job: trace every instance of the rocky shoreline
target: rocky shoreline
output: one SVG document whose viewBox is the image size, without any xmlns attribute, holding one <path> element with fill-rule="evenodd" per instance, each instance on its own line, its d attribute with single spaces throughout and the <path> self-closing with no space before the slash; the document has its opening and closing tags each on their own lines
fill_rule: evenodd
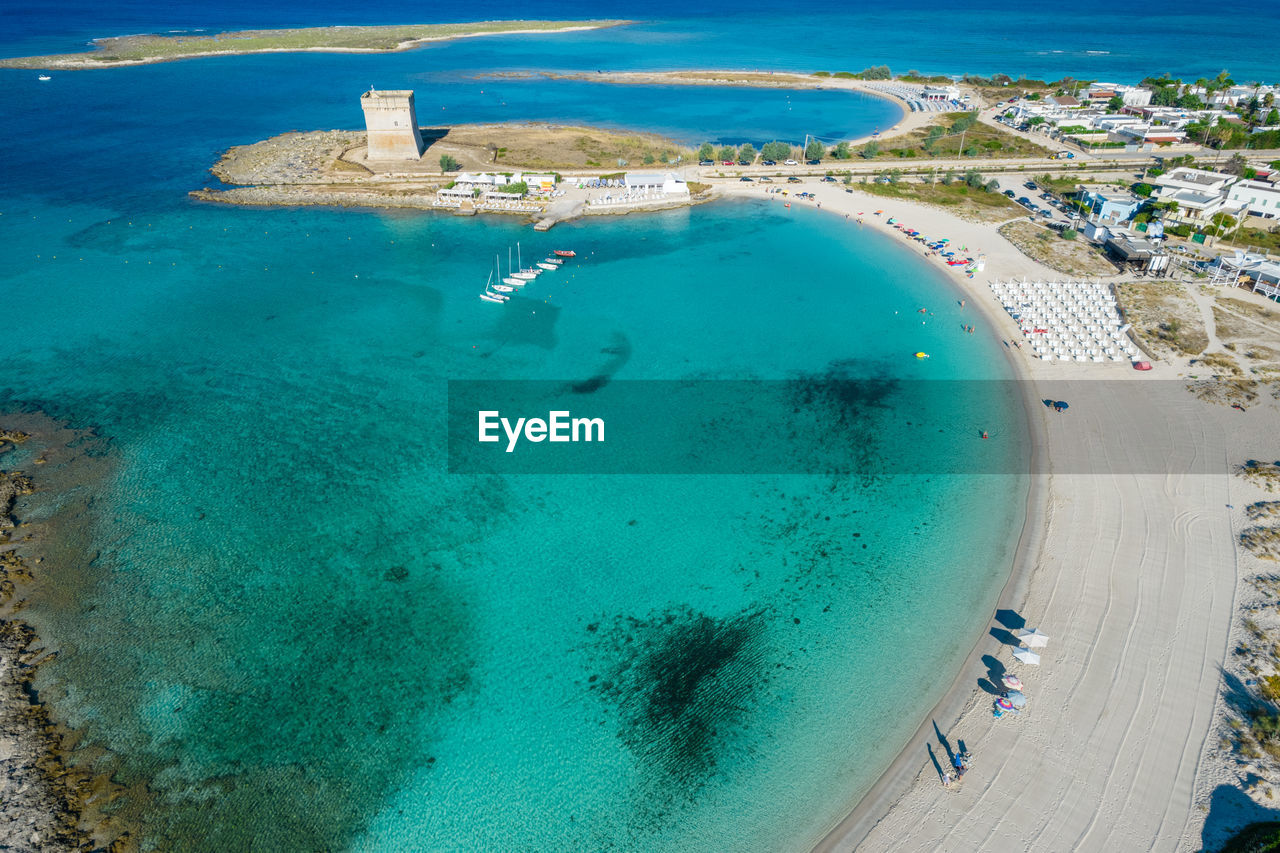
<svg viewBox="0 0 1280 853">
<path fill-rule="evenodd" d="M 105 792 L 110 800 L 111 781 L 67 764 L 63 757 L 74 747 L 76 737 L 52 719 L 36 688 L 37 671 L 55 655 L 42 647 L 34 629 L 21 618 L 23 588 L 32 581 L 32 567 L 43 562 L 35 547 L 39 544 L 21 515 L 24 499 L 45 487 L 39 472 L 50 460 L 59 458 L 78 434 L 39 413 L 0 416 L 0 478 L 0 850 L 58 853 L 65 851 L 108 851 L 120 853 L 134 849 L 130 835 L 97 813 Z M 27 452 L 9 469 L 19 449 Z"/>
</svg>

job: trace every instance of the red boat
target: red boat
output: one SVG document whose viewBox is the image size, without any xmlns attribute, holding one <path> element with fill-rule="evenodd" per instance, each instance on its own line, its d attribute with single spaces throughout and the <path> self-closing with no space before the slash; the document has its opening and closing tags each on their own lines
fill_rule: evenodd
<svg viewBox="0 0 1280 853">
<path fill-rule="evenodd" d="M 560 257 L 565 257 L 569 258 L 576 257 L 576 252 L 572 250 L 554 250 L 553 254 Z"/>
</svg>

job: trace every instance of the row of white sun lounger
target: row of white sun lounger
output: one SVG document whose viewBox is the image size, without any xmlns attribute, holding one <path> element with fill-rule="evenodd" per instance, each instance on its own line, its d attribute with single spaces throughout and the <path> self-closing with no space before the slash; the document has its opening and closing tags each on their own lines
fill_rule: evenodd
<svg viewBox="0 0 1280 853">
<path fill-rule="evenodd" d="M 922 87 L 895 83 L 868 83 L 870 87 L 903 100 L 913 112 L 950 112 L 968 110 L 968 106 L 957 100 L 924 99 Z"/>
<path fill-rule="evenodd" d="M 1120 318 L 1114 294 L 1107 285 L 1083 281 L 1050 282 L 1024 281 L 992 282 L 991 289 L 1008 313 L 1017 321 L 1033 352 L 1042 360 L 1082 362 L 1128 361 L 1138 356 L 1139 351 L 1126 334 L 1127 329 Z"/>
</svg>

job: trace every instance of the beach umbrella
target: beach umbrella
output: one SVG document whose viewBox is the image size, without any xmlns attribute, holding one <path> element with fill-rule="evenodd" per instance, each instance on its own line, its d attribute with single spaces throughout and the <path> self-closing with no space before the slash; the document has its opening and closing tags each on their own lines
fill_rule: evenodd
<svg viewBox="0 0 1280 853">
<path fill-rule="evenodd" d="M 1018 677 L 1011 674 L 1007 674 L 1001 679 L 1005 687 L 1011 690 L 1020 691 L 1024 685 Z"/>
<path fill-rule="evenodd" d="M 1014 658 L 1024 663 L 1034 665 L 1038 665 L 1040 661 L 1040 656 L 1029 649 L 1019 647 L 1014 649 L 1012 653 Z"/>
<path fill-rule="evenodd" d="M 1015 706 L 1012 702 L 1005 698 L 1000 698 L 996 700 L 997 706 L 1003 710 L 1013 710 Z"/>
<path fill-rule="evenodd" d="M 1007 693 L 1005 698 L 1011 703 L 1013 707 L 1020 708 L 1025 707 L 1027 702 L 1025 695 L 1019 691 L 1012 690 Z"/>
<path fill-rule="evenodd" d="M 1030 631 L 1023 630 L 1016 634 L 1021 644 L 1029 648 L 1043 647 L 1048 645 L 1049 636 L 1041 632 L 1038 628 Z"/>
</svg>

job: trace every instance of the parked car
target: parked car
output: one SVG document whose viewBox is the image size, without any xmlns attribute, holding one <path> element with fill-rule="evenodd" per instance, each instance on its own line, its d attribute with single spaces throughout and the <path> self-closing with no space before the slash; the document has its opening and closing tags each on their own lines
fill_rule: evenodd
<svg viewBox="0 0 1280 853">
<path fill-rule="evenodd" d="M 835 177 L 828 175 L 821 179 L 825 182 L 831 182 L 833 183 L 837 181 Z"/>
<path fill-rule="evenodd" d="M 807 165 L 820 165 L 820 159 L 811 159 L 806 161 Z"/>
<path fill-rule="evenodd" d="M 1017 199 L 1017 203 L 1024 206 L 1029 208 L 1032 207 L 1032 203 L 1028 197 L 1024 196 Z"/>
<path fill-rule="evenodd" d="M 768 159 L 762 161 L 762 165 L 768 166 L 772 166 L 776 165 L 776 161 Z"/>
<path fill-rule="evenodd" d="M 790 166 L 794 166 L 798 165 L 797 160 L 789 159 L 785 161 L 784 165 Z"/>
<path fill-rule="evenodd" d="M 801 183 L 801 179 L 793 176 L 787 179 L 788 183 Z"/>
<path fill-rule="evenodd" d="M 1015 198 L 1016 193 L 1012 190 L 1005 190 L 1003 194 L 1010 199 Z"/>
<path fill-rule="evenodd" d="M 766 176 L 762 176 L 759 180 L 762 182 L 771 182 L 774 180 L 770 177 Z"/>
<path fill-rule="evenodd" d="M 753 180 L 751 177 L 747 176 L 743 176 L 741 177 L 740 178 L 740 182 L 752 182 Z"/>
<path fill-rule="evenodd" d="M 1028 181 L 1024 183 L 1024 187 L 1028 189 L 1033 191 L 1039 188 L 1034 181 Z"/>
<path fill-rule="evenodd" d="M 714 160 L 702 160 L 698 162 L 700 166 L 710 166 L 714 165 Z"/>
<path fill-rule="evenodd" d="M 722 160 L 722 165 L 727 166 L 732 166 L 736 163 L 732 160 L 724 160 L 723 162 Z"/>
<path fill-rule="evenodd" d="M 1039 209 L 1039 215 L 1046 218 L 1052 218 L 1052 212 L 1046 209 Z"/>
</svg>

